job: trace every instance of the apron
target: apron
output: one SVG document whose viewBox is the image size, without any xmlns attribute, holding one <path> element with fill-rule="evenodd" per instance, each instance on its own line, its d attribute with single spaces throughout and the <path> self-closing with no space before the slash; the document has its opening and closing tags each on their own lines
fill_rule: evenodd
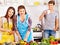
<svg viewBox="0 0 60 45">
<path fill-rule="evenodd" d="M 2 35 L 1 36 L 0 43 L 9 42 L 14 42 L 14 38 L 13 34 L 11 34 L 7 32 L 0 32 Z M 4 17 L 2 17 L 2 27 L 5 29 L 12 30 L 13 25 L 12 21 L 8 21 L 10 22 L 8 23 L 6 18 Z"/>
<path fill-rule="evenodd" d="M 26 14 L 24 22 L 21 22 L 20 17 L 21 16 L 17 16 L 17 28 L 19 32 L 19 33 L 21 36 L 21 37 L 23 41 L 25 37 L 28 30 L 28 15 Z M 31 31 L 27 40 L 27 42 L 30 42 L 32 39 L 32 31 Z"/>
</svg>

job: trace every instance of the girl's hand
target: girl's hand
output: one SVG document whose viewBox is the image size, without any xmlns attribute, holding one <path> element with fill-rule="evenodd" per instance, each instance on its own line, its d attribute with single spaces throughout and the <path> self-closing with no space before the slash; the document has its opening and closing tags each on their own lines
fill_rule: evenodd
<svg viewBox="0 0 60 45">
<path fill-rule="evenodd" d="M 13 34 L 14 34 L 14 31 L 11 31 L 8 33 Z"/>
<path fill-rule="evenodd" d="M 11 32 L 11 30 L 7 30 L 6 32 Z"/>
<path fill-rule="evenodd" d="M 22 40 L 21 37 L 18 36 L 18 39 L 19 41 Z"/>
<path fill-rule="evenodd" d="M 25 38 L 24 41 L 27 41 L 27 38 Z"/>
<path fill-rule="evenodd" d="M 14 34 L 14 31 L 8 30 L 7 31 L 8 33 L 13 34 Z"/>
</svg>

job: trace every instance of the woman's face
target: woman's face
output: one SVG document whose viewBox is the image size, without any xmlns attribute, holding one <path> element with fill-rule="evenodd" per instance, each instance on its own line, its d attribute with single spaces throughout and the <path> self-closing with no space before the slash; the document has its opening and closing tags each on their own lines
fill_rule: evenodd
<svg viewBox="0 0 60 45">
<path fill-rule="evenodd" d="M 14 10 L 13 9 L 9 9 L 8 13 L 8 17 L 12 17 L 13 13 L 14 15 Z"/>
<path fill-rule="evenodd" d="M 19 15 L 25 15 L 25 9 L 19 9 Z"/>
</svg>

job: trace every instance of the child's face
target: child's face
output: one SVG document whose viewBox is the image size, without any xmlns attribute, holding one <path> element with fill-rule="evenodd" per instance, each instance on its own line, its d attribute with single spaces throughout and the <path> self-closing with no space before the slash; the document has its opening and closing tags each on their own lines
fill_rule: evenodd
<svg viewBox="0 0 60 45">
<path fill-rule="evenodd" d="M 48 4 L 48 7 L 51 11 L 54 7 L 54 5 L 52 4 Z"/>
<path fill-rule="evenodd" d="M 9 18 L 10 17 L 14 14 L 14 11 L 11 9 L 9 9 L 8 14 Z"/>
<path fill-rule="evenodd" d="M 19 9 L 19 14 L 21 15 L 25 15 L 25 9 Z"/>
</svg>

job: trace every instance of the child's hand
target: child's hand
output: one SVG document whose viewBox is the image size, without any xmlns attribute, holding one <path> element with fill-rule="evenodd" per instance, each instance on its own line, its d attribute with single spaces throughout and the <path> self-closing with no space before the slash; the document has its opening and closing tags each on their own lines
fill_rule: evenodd
<svg viewBox="0 0 60 45">
<path fill-rule="evenodd" d="M 6 31 L 10 34 L 14 34 L 14 31 L 8 30 Z"/>
<path fill-rule="evenodd" d="M 13 34 L 14 34 L 14 31 L 11 31 L 8 33 Z"/>
<path fill-rule="evenodd" d="M 7 30 L 6 32 L 11 32 L 11 30 Z"/>
</svg>

